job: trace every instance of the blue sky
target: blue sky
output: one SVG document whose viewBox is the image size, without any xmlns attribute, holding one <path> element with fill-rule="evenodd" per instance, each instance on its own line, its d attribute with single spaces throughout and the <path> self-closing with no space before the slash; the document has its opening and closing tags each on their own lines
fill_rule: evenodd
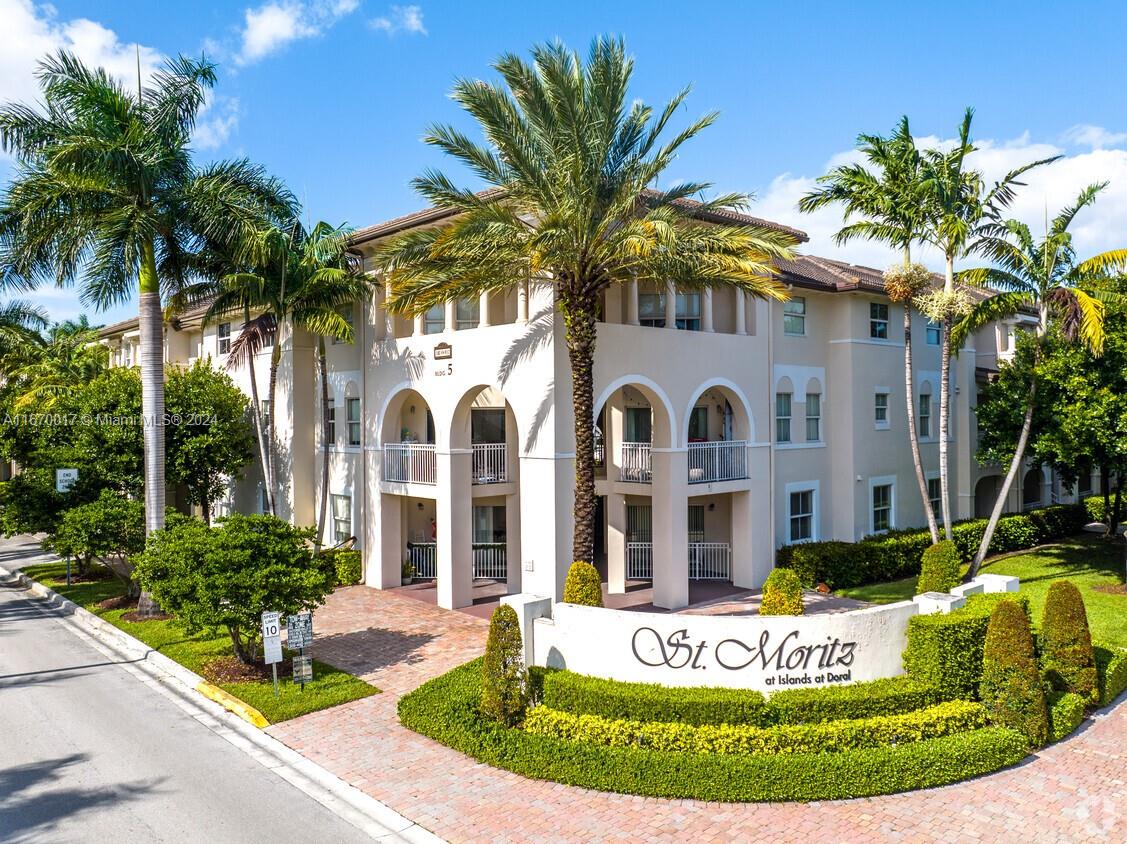
<svg viewBox="0 0 1127 844">
<path fill-rule="evenodd" d="M 621 34 L 637 61 L 633 95 L 657 105 L 690 82 L 694 87 L 682 120 L 718 108 L 721 120 L 684 150 L 668 177 L 713 180 L 719 190 L 750 191 L 760 198 L 752 211 L 811 231 L 813 253 L 884 266 L 886 255 L 870 245 L 838 251 L 829 240 L 838 216 L 801 217 L 793 202 L 828 165 L 844 159 L 859 131 L 888 131 L 902 113 L 910 114 L 916 134 L 935 140 L 950 136 L 966 104 L 976 107 L 975 136 L 983 141 L 979 164 L 989 175 L 1043 154 L 1063 152 L 1068 158 L 1031 182 L 1014 212 L 1038 220 L 1100 177 L 1114 183 L 1077 232 L 1081 248 L 1108 248 L 1127 227 L 1127 126 L 1122 100 L 1127 73 L 1118 57 L 1127 8 L 1115 3 L 1091 3 L 1063 12 L 1059 3 L 588 3 L 516 4 L 422 0 L 415 5 L 368 0 L 273 0 L 269 2 L 58 2 L 46 7 L 27 0 L 0 0 L 0 100 L 33 95 L 29 73 L 42 50 L 65 46 L 125 74 L 140 43 L 147 66 L 165 55 L 206 51 L 220 63 L 220 81 L 196 142 L 203 157 L 249 156 L 289 182 L 313 218 L 364 226 L 420 207 L 408 181 L 428 166 L 463 175 L 418 140 L 430 121 L 452 121 L 472 129 L 446 95 L 457 76 L 488 77 L 495 56 L 555 37 L 583 50 L 595 34 Z M 39 296 L 57 318 L 77 312 L 73 293 L 46 291 Z M 125 306 L 96 318 L 108 321 L 131 313 Z"/>
</svg>

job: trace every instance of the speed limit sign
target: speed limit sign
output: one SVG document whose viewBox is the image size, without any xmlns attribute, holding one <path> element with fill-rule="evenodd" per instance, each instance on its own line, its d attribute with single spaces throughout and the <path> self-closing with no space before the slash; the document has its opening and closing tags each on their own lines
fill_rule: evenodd
<svg viewBox="0 0 1127 844">
<path fill-rule="evenodd" d="M 281 612 L 262 612 L 262 621 L 263 650 L 266 664 L 274 664 L 282 661 L 282 650 L 280 634 L 280 622 Z"/>
</svg>

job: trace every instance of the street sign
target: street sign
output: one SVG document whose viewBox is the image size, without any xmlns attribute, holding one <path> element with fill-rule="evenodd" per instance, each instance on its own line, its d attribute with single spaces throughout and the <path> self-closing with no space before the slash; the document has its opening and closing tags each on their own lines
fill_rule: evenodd
<svg viewBox="0 0 1127 844">
<path fill-rule="evenodd" d="M 312 665 L 312 657 L 306 656 L 295 656 L 293 660 L 293 681 L 302 685 L 311 682 L 313 678 Z"/>
<path fill-rule="evenodd" d="M 71 489 L 78 478 L 78 468 L 56 468 L 56 491 L 60 493 L 66 493 Z"/>
<path fill-rule="evenodd" d="M 280 620 L 281 614 L 277 612 L 262 612 L 262 629 L 264 657 L 267 664 L 274 664 L 282 661 L 282 649 L 280 633 Z"/>
<path fill-rule="evenodd" d="M 312 615 L 309 611 L 288 616 L 286 621 L 287 627 L 287 647 L 293 651 L 300 650 L 310 647 L 313 639 Z"/>
</svg>

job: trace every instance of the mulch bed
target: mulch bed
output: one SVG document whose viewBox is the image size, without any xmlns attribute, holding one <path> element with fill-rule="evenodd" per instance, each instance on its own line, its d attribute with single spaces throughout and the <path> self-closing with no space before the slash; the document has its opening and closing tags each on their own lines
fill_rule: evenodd
<svg viewBox="0 0 1127 844">
<path fill-rule="evenodd" d="M 1092 587 L 1094 591 L 1109 594 L 1114 594 L 1127 595 L 1127 584 L 1116 584 L 1112 585 L 1099 585 Z"/>
<path fill-rule="evenodd" d="M 112 610 L 127 609 L 136 607 L 138 603 L 138 598 L 123 595 L 105 599 L 96 603 L 96 608 L 100 610 Z"/>
<path fill-rule="evenodd" d="M 144 615 L 136 611 L 132 611 L 122 615 L 122 620 L 133 623 L 141 623 L 153 621 L 165 621 L 171 618 L 170 614 L 163 613 L 159 613 Z M 135 606 L 136 604 L 136 599 L 132 599 Z"/>
<path fill-rule="evenodd" d="M 214 659 L 204 664 L 201 671 L 202 675 L 209 681 L 213 683 L 222 683 L 272 681 L 273 676 L 269 665 L 261 664 L 247 665 L 234 656 L 226 656 Z M 292 676 L 292 663 L 287 661 L 278 664 L 278 673 L 279 679 Z"/>
</svg>

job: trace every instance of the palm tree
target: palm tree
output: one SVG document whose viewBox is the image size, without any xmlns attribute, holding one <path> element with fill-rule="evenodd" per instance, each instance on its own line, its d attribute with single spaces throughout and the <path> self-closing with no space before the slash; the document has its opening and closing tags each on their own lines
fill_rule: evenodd
<svg viewBox="0 0 1127 844">
<path fill-rule="evenodd" d="M 79 329 L 66 325 L 55 325 L 49 334 L 47 341 L 27 345 L 13 355 L 18 371 L 15 375 L 16 389 L 13 408 L 20 413 L 50 411 L 60 399 L 73 393 L 103 372 L 108 365 L 108 349 L 97 341 L 96 331 L 89 329 Z"/>
<path fill-rule="evenodd" d="M 48 280 L 64 286 L 82 280 L 82 301 L 103 308 L 139 293 L 145 453 L 146 530 L 161 528 L 165 509 L 162 288 L 172 290 L 184 283 L 191 252 L 202 238 L 248 242 L 270 213 L 293 206 L 293 199 L 283 186 L 246 161 L 221 162 L 199 169 L 193 164 L 189 145 L 197 114 L 216 79 L 212 63 L 180 57 L 167 62 L 135 96 L 103 69 L 91 69 L 67 51 L 44 59 L 36 71 L 44 99 L 41 107 L 10 103 L 0 108 L 0 146 L 17 156 L 15 176 L 0 198 L 0 277 L 6 284 L 27 288 Z"/>
<path fill-rule="evenodd" d="M 487 141 L 481 145 L 450 126 L 433 126 L 424 139 L 469 167 L 491 190 L 480 193 L 458 187 L 440 172 L 428 172 L 413 181 L 415 189 L 434 205 L 458 211 L 449 223 L 404 234 L 385 246 L 381 254 L 392 292 L 386 306 L 393 312 L 417 315 L 442 302 L 513 289 L 531 279 L 552 283 L 563 322 L 571 371 L 576 444 L 573 559 L 593 560 L 595 506 L 592 371 L 600 297 L 606 288 L 632 280 L 676 283 L 681 289 L 734 285 L 756 296 L 785 300 L 785 289 L 775 281 L 772 260 L 790 257 L 793 235 L 764 227 L 701 224 L 693 218 L 746 204 L 746 195 L 728 195 L 700 203 L 689 199 L 711 188 L 707 183 L 683 183 L 660 191 L 650 190 L 684 144 L 716 120 L 715 113 L 704 116 L 663 143 L 661 137 L 689 91 L 683 89 L 657 114 L 642 102 L 626 100 L 634 64 L 621 40 L 595 39 L 585 61 L 559 43 L 533 47 L 531 63 L 507 53 L 493 65 L 505 84 L 466 80 L 456 82 L 452 97 L 479 123 Z"/>
<path fill-rule="evenodd" d="M 974 248 L 992 262 L 993 266 L 964 271 L 960 275 L 961 281 L 999 291 L 981 302 L 952 328 L 952 338 L 960 344 L 970 333 L 991 322 L 1011 318 L 1026 309 L 1037 313 L 1033 367 L 1023 422 L 1014 453 L 978 549 L 967 574 L 968 581 L 976 575 L 986 555 L 1012 485 L 1020 469 L 1031 433 L 1037 387 L 1035 367 L 1052 319 L 1058 322 L 1066 339 L 1080 342 L 1095 355 L 1101 354 L 1104 342 L 1104 299 L 1116 295 L 1105 291 L 1127 264 L 1127 249 L 1110 250 L 1077 262 L 1069 228 L 1076 215 L 1094 201 L 1107 182 L 1088 186 L 1079 196 L 1075 204 L 1062 210 L 1046 227 L 1046 235 L 1037 243 L 1024 223 L 1012 220 L 990 224 L 983 231 Z"/>
<path fill-rule="evenodd" d="M 908 119 L 905 115 L 889 137 L 862 134 L 858 138 L 858 150 L 867 162 L 841 165 L 818 179 L 820 187 L 807 193 L 799 202 L 800 210 L 808 213 L 833 204 L 843 205 L 845 225 L 835 234 L 835 242 L 843 244 L 858 238 L 884 243 L 902 253 L 903 265 L 886 273 L 886 289 L 890 300 L 903 305 L 906 406 L 909 437 L 915 472 L 927 522 L 933 543 L 938 541 L 939 534 L 921 458 L 916 416 L 912 344 L 912 299 L 930 279 L 930 273 L 912 262 L 911 247 L 922 239 L 926 224 L 925 183 L 922 174 L 922 158 L 911 133 Z"/>
<path fill-rule="evenodd" d="M 22 300 L 13 300 L 0 305 L 0 377 L 7 383 L 20 376 L 25 355 L 32 354 L 44 346 L 44 339 L 40 332 L 48 326 L 48 319 L 42 309 Z"/>
<path fill-rule="evenodd" d="M 971 303 L 964 289 L 956 283 L 955 262 L 967 255 L 979 232 L 1000 218 L 1001 213 L 1013 200 L 1019 177 L 1032 168 L 1057 160 L 1058 156 L 1032 162 L 1015 169 L 988 189 L 980 171 L 966 169 L 967 158 L 976 148 L 969 138 L 974 110 L 968 107 L 960 125 L 955 146 L 948 150 L 933 148 L 924 151 L 922 164 L 926 198 L 924 239 L 940 250 L 946 260 L 943 290 L 922 295 L 915 300 L 918 308 L 929 318 L 942 326 L 940 389 L 939 449 L 941 501 L 945 538 L 950 540 L 952 535 L 949 486 L 948 443 L 950 407 L 950 363 L 952 351 L 951 328 L 954 321 L 968 312 Z"/>
</svg>

